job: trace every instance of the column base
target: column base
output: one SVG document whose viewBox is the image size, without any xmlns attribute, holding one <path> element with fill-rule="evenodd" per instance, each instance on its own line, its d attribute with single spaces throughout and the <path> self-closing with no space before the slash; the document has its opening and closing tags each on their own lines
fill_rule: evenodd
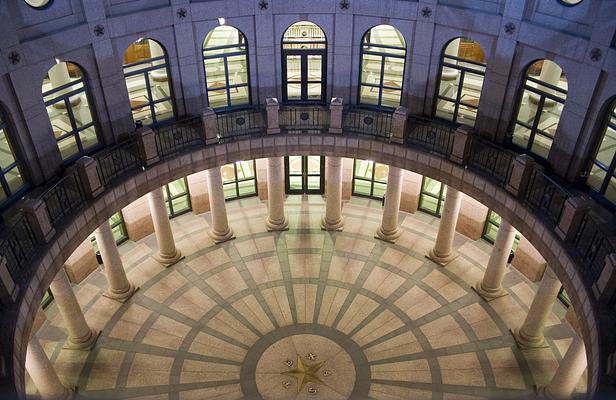
<svg viewBox="0 0 616 400">
<path fill-rule="evenodd" d="M 130 299 L 139 288 L 135 286 L 132 282 L 129 282 L 129 287 L 126 291 L 122 292 L 114 292 L 109 289 L 103 293 L 103 296 L 119 302 L 124 303 Z"/>
<path fill-rule="evenodd" d="M 514 329 L 510 329 L 510 333 L 511 333 L 516 343 L 517 347 L 521 350 L 527 350 L 545 348 L 549 347 L 545 340 L 543 336 L 535 338 L 530 337 L 526 337 L 523 333 L 521 333 L 519 327 Z"/>
<path fill-rule="evenodd" d="M 93 349 L 102 331 L 96 331 L 91 329 L 90 335 L 86 338 L 84 340 L 74 341 L 70 338 L 64 343 L 63 349 L 89 351 Z"/>
<path fill-rule="evenodd" d="M 321 220 L 321 229 L 327 231 L 341 231 L 343 230 L 344 222 L 344 217 L 340 217 L 338 221 L 330 222 L 328 222 L 324 216 Z"/>
<path fill-rule="evenodd" d="M 179 249 L 176 249 L 176 253 L 175 254 L 171 256 L 163 255 L 159 253 L 153 256 L 154 259 L 158 262 L 164 266 L 162 267 L 168 268 L 174 265 L 181 260 L 185 258 Z"/>
<path fill-rule="evenodd" d="M 458 254 L 454 252 L 447 255 L 442 256 L 435 253 L 434 249 L 431 249 L 425 256 L 425 257 L 438 264 L 444 267 L 458 257 Z"/>
<path fill-rule="evenodd" d="M 509 294 L 505 289 L 501 287 L 496 290 L 487 290 L 482 287 L 482 281 L 478 281 L 475 285 L 471 286 L 474 291 L 487 302 L 498 298 L 503 297 Z"/>
<path fill-rule="evenodd" d="M 388 232 L 384 231 L 381 226 L 379 226 L 376 233 L 374 237 L 380 240 L 382 240 L 391 243 L 395 243 L 397 239 L 401 236 L 402 232 L 400 229 L 396 228 L 395 230 Z"/>
<path fill-rule="evenodd" d="M 222 233 L 217 232 L 213 231 L 214 230 L 208 232 L 209 237 L 215 242 L 213 243 L 219 244 L 230 240 L 235 239 L 234 230 L 229 227 L 227 231 Z"/>
<path fill-rule="evenodd" d="M 285 231 L 289 229 L 288 223 L 288 219 L 285 215 L 281 221 L 274 221 L 272 220 L 268 217 L 266 217 L 266 224 L 268 232 L 279 231 Z"/>
</svg>

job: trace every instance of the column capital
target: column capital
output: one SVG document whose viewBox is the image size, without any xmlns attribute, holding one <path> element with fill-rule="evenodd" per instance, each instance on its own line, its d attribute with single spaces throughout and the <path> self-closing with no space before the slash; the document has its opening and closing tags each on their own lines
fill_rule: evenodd
<svg viewBox="0 0 616 400">
<path fill-rule="evenodd" d="M 157 150 L 156 142 L 155 133 L 151 128 L 147 127 L 142 127 L 136 130 L 135 134 L 140 155 L 142 163 L 146 166 L 149 166 L 159 161 L 160 159 Z"/>
<path fill-rule="evenodd" d="M 267 126 L 267 134 L 276 134 L 280 133 L 279 114 L 279 103 L 277 98 L 271 97 L 266 99 Z"/>
<path fill-rule="evenodd" d="M 340 97 L 333 97 L 330 102 L 329 106 L 330 114 L 330 121 L 329 134 L 342 134 L 343 114 L 343 99 Z"/>
<path fill-rule="evenodd" d="M 403 144 L 405 139 L 406 125 L 408 114 L 408 109 L 402 106 L 398 106 L 394 112 L 392 118 L 392 130 L 391 141 L 399 144 Z"/>
<path fill-rule="evenodd" d="M 513 163 L 513 166 L 511 174 L 506 186 L 506 190 L 515 196 L 519 196 L 526 190 L 532 169 L 536 167 L 536 163 L 532 157 L 526 154 L 521 154 L 516 157 Z"/>
<path fill-rule="evenodd" d="M 216 114 L 212 108 L 209 107 L 202 111 L 201 117 L 202 121 L 202 131 L 205 143 L 208 145 L 218 143 L 219 140 L 218 135 L 218 122 Z"/>
<path fill-rule="evenodd" d="M 86 196 L 91 199 L 96 197 L 105 190 L 101 182 L 97 169 L 97 162 L 91 157 L 87 156 L 83 156 L 77 160 L 76 164 L 80 180 L 84 188 Z"/>
</svg>

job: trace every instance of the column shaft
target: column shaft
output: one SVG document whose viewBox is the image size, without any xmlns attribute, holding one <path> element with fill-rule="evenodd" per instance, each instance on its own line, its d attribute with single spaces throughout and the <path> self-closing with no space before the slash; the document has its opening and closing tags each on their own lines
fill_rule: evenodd
<svg viewBox="0 0 616 400">
<path fill-rule="evenodd" d="M 220 243 L 234 238 L 234 233 L 228 223 L 221 175 L 219 166 L 206 171 L 208 191 L 210 205 L 212 224 L 212 228 L 209 233 L 210 237 L 214 240 L 215 243 Z"/>
<path fill-rule="evenodd" d="M 561 286 L 561 284 L 559 280 L 547 265 L 539 287 L 523 324 L 520 328 L 513 331 L 512 333 L 519 347 L 523 349 L 532 348 L 545 347 L 545 340 L 543 332 L 546 322 L 551 312 Z"/>
<path fill-rule="evenodd" d="M 516 232 L 512 225 L 504 219 L 501 219 L 501 223 L 498 230 L 492 251 L 482 280 L 476 284 L 474 288 L 479 295 L 487 301 L 506 295 L 507 293 L 502 287 L 502 282 L 507 270 L 507 263 L 514 241 Z"/>
<path fill-rule="evenodd" d="M 169 267 L 173 265 L 183 258 L 182 253 L 176 247 L 165 203 L 162 187 L 149 192 L 147 197 L 154 226 L 155 233 L 159 250 L 158 254 L 153 257 L 164 266 Z"/>
<path fill-rule="evenodd" d="M 271 157 L 267 159 L 267 177 L 268 199 L 268 215 L 266 219 L 266 224 L 269 231 L 280 231 L 288 229 L 288 222 L 284 210 L 285 193 L 284 172 L 284 157 Z"/>
<path fill-rule="evenodd" d="M 342 216 L 342 157 L 328 157 L 326 159 L 326 207 L 326 211 L 321 223 L 322 229 L 327 230 L 342 230 L 344 223 L 344 219 Z"/>
<path fill-rule="evenodd" d="M 570 398 L 574 391 L 587 366 L 587 360 L 585 346 L 582 338 L 578 335 L 573 341 L 559 365 L 550 383 L 543 388 L 539 388 L 539 392 L 551 399 L 566 399 Z"/>
<path fill-rule="evenodd" d="M 375 237 L 379 239 L 393 243 L 398 239 L 402 232 L 398 229 L 398 220 L 402 186 L 402 171 L 400 168 L 389 166 L 387 185 L 385 199 L 385 201 L 381 223 L 377 230 Z"/>
<path fill-rule="evenodd" d="M 68 332 L 68 338 L 65 347 L 72 349 L 78 349 L 89 350 L 93 348 L 98 336 L 99 332 L 94 332 L 88 325 L 63 267 L 56 275 L 50 285 L 50 287 L 60 314 Z"/>
<path fill-rule="evenodd" d="M 60 400 L 67 399 L 72 397 L 72 393 L 68 388 L 64 387 L 54 369 L 52 364 L 45 353 L 38 339 L 34 336 L 28 343 L 26 355 L 25 366 L 27 371 L 38 390 L 43 400 Z"/>
<path fill-rule="evenodd" d="M 102 259 L 105 273 L 109 286 L 105 294 L 105 296 L 123 303 L 130 298 L 134 293 L 136 289 L 134 285 L 128 280 L 126 274 L 121 257 L 118 250 L 117 245 L 110 226 L 108 222 L 105 222 L 94 231 L 95 236 L 100 254 Z"/>
<path fill-rule="evenodd" d="M 447 186 L 447 192 L 436 239 L 434 247 L 429 252 L 426 257 L 439 264 L 444 266 L 454 260 L 457 256 L 453 251 L 453 244 L 458 217 L 461 204 L 461 193 L 457 190 Z"/>
</svg>

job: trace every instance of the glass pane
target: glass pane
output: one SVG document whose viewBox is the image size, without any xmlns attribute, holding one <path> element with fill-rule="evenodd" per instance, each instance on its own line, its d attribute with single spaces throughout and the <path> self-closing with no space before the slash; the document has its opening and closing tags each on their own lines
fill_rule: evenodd
<svg viewBox="0 0 616 400">
<path fill-rule="evenodd" d="M 234 106 L 244 104 L 249 104 L 250 100 L 249 93 L 249 86 L 240 86 L 242 87 L 237 87 L 229 89 L 230 95 L 231 105 Z"/>
<path fill-rule="evenodd" d="M 154 104 L 154 108 L 156 116 L 158 122 L 174 118 L 173 117 L 173 103 L 169 100 L 158 103 Z"/>
<path fill-rule="evenodd" d="M 605 193 L 605 197 L 613 204 L 616 204 L 616 178 L 612 177 L 609 182 L 606 189 Z"/>
<path fill-rule="evenodd" d="M 600 191 L 606 176 L 606 172 L 595 164 L 593 164 L 589 175 L 586 181 L 587 185 L 597 191 Z"/>
<path fill-rule="evenodd" d="M 302 177 L 300 176 L 290 176 L 289 179 L 289 185 L 291 190 L 301 190 L 303 189 L 302 184 Z"/>
<path fill-rule="evenodd" d="M 0 128 L 0 167 L 4 169 L 11 165 L 15 162 L 15 158 L 4 129 Z"/>
<path fill-rule="evenodd" d="M 221 174 L 223 182 L 226 182 L 235 181 L 236 179 L 234 164 L 228 164 L 221 167 Z"/>
<path fill-rule="evenodd" d="M 286 55 L 287 82 L 301 82 L 301 56 L 297 55 Z"/>
<path fill-rule="evenodd" d="M 513 134 L 512 140 L 513 144 L 514 144 L 523 148 L 527 147 L 530 136 L 531 130 L 521 125 L 516 123 Z"/>
<path fill-rule="evenodd" d="M 359 179 L 355 179 L 354 182 L 354 194 L 357 194 L 366 196 L 370 196 L 371 194 L 371 182 L 369 181 Z"/>
<path fill-rule="evenodd" d="M 363 43 L 364 48 L 390 54 L 400 55 L 404 56 L 406 52 L 405 47 L 405 40 L 401 33 L 393 27 L 389 25 L 379 25 L 374 27 L 364 35 Z"/>
<path fill-rule="evenodd" d="M 549 137 L 537 133 L 534 138 L 531 148 L 531 152 L 543 158 L 547 159 L 553 140 Z"/>
<path fill-rule="evenodd" d="M 248 84 L 248 71 L 246 57 L 245 55 L 240 55 L 238 56 L 231 56 L 227 58 L 229 78 L 229 85 L 244 85 Z"/>
<path fill-rule="evenodd" d="M 372 180 L 372 170 L 374 165 L 374 161 L 364 160 L 356 160 L 355 165 L 355 175 L 353 176 L 365 178 L 371 180 Z"/>
<path fill-rule="evenodd" d="M 283 38 L 283 47 L 293 49 L 304 49 L 325 48 L 325 44 L 326 40 L 324 32 L 316 24 L 306 21 L 303 21 L 292 24 L 285 32 Z M 306 42 L 313 42 L 311 43 L 304 43 Z"/>
<path fill-rule="evenodd" d="M 538 96 L 529 90 L 525 89 L 523 93 L 522 98 L 518 112 L 517 121 L 521 122 L 529 126 L 532 126 L 537 112 Z"/>
<path fill-rule="evenodd" d="M 308 84 L 308 89 L 307 87 L 308 93 L 308 99 L 313 100 L 317 100 L 321 99 L 322 95 L 322 84 L 320 83 L 311 83 L 313 84 Z"/>
<path fill-rule="evenodd" d="M 205 65 L 206 83 L 209 90 L 222 88 L 226 87 L 226 81 L 224 59 L 222 58 L 216 58 L 214 59 L 208 59 L 204 61 Z"/>
<path fill-rule="evenodd" d="M 240 179 L 249 178 L 253 178 L 255 177 L 255 173 L 254 166 L 255 165 L 254 161 L 238 161 L 236 163 L 238 174 L 238 178 Z"/>
<path fill-rule="evenodd" d="M 166 68 L 165 68 L 149 72 L 150 85 L 152 93 L 151 94 L 151 100 L 154 101 L 171 97 L 171 92 L 169 82 L 166 75 L 162 76 L 158 74 L 166 73 Z"/>
<path fill-rule="evenodd" d="M 498 227 L 490 223 L 488 223 L 483 237 L 493 243 L 495 241 L 497 232 L 498 231 Z"/>
<path fill-rule="evenodd" d="M 382 57 L 368 54 L 364 54 L 362 57 L 362 62 L 361 83 L 365 83 L 369 85 L 374 85 L 379 86 L 381 82 L 380 75 L 381 77 L 381 69 Z"/>
<path fill-rule="evenodd" d="M 404 59 L 399 58 L 385 57 L 384 62 L 385 62 L 384 71 L 383 82 L 383 86 L 392 87 L 401 89 L 402 87 L 404 71 Z"/>
<path fill-rule="evenodd" d="M 542 109 L 538 125 L 538 129 L 542 131 L 547 135 L 553 138 L 555 135 L 558 125 L 562 108 L 562 104 L 552 101 L 546 98 Z"/>
<path fill-rule="evenodd" d="M 449 68 L 450 70 L 454 71 L 455 74 L 452 79 L 447 79 L 450 77 L 446 73 L 447 67 L 443 67 L 443 71 L 440 82 L 438 96 L 448 98 L 452 100 L 456 99 L 458 94 L 460 77 L 459 71 Z"/>
<path fill-rule="evenodd" d="M 423 210 L 434 214 L 437 212 L 438 204 L 438 200 L 435 198 L 430 196 L 424 195 L 423 194 L 420 198 L 420 203 L 419 208 Z"/>
<path fill-rule="evenodd" d="M 478 108 L 484 77 L 481 75 L 468 73 L 465 73 L 462 88 L 461 99 L 460 97 L 461 102 L 472 107 Z"/>
<path fill-rule="evenodd" d="M 301 174 L 302 172 L 302 156 L 289 156 L 289 174 L 292 175 L 297 174 Z"/>
<path fill-rule="evenodd" d="M 20 171 L 18 167 L 15 167 L 5 173 L 5 178 L 8 184 L 10 191 L 13 193 L 17 192 L 23 185 L 24 181 Z"/>
<path fill-rule="evenodd" d="M 385 107 L 398 107 L 400 104 L 401 95 L 402 91 L 400 90 L 395 90 L 391 89 L 383 88 L 382 93 L 381 105 Z"/>
<path fill-rule="evenodd" d="M 241 196 L 245 196 L 249 195 L 256 194 L 255 182 L 254 178 L 249 180 L 243 181 L 239 183 L 239 195 Z"/>
<path fill-rule="evenodd" d="M 149 105 L 146 105 L 142 107 L 137 109 L 132 110 L 133 120 L 136 121 L 141 121 L 145 126 L 150 125 L 153 121 L 152 116 L 151 109 Z"/>
<path fill-rule="evenodd" d="M 125 79 L 125 82 L 127 87 L 131 109 L 144 106 L 149 104 L 150 100 L 147 92 L 146 85 L 145 77 L 142 73 L 138 75 L 132 76 Z"/>
<path fill-rule="evenodd" d="M 114 226 L 122 222 L 123 221 L 122 214 L 119 212 L 112 215 L 109 220 L 109 224 L 112 226 Z"/>
<path fill-rule="evenodd" d="M 616 148 L 616 130 L 611 127 L 607 127 L 595 159 L 603 164 L 604 166 L 609 167 L 615 154 Z"/>
<path fill-rule="evenodd" d="M 442 183 L 436 180 L 426 177 L 424 180 L 422 190 L 423 193 L 427 193 L 433 196 L 434 197 L 439 198 Z"/>
<path fill-rule="evenodd" d="M 172 200 L 173 210 L 175 215 L 188 211 L 191 209 L 189 201 L 188 196 L 182 196 L 182 197 Z"/>
<path fill-rule="evenodd" d="M 59 141 L 58 140 L 58 145 L 63 160 L 65 160 L 79 153 L 79 152 L 75 138 L 73 135 Z"/>
<path fill-rule="evenodd" d="M 321 170 L 321 157 L 319 156 L 307 156 L 307 173 L 310 174 L 320 174 Z"/>
<path fill-rule="evenodd" d="M 98 140 L 95 129 L 92 125 L 91 127 L 85 129 L 79 132 L 79 138 L 81 142 L 82 149 L 87 150 L 98 145 Z"/>
<path fill-rule="evenodd" d="M 293 83 L 287 85 L 287 96 L 289 100 L 301 100 L 301 87 L 300 83 Z"/>
<path fill-rule="evenodd" d="M 223 184 L 223 188 L 224 194 L 225 199 L 231 199 L 237 197 L 236 186 L 235 181 L 232 182 Z"/>
<path fill-rule="evenodd" d="M 185 178 L 181 178 L 168 184 L 169 191 L 172 197 L 173 197 L 187 193 L 186 184 Z"/>
<path fill-rule="evenodd" d="M 373 190 L 373 194 L 372 196 L 376 198 L 381 198 L 385 195 L 386 191 L 386 184 L 374 181 L 374 185 Z"/>
<path fill-rule="evenodd" d="M 365 86 L 360 86 L 360 103 L 367 104 L 378 105 L 379 89 L 380 88 Z"/>
<path fill-rule="evenodd" d="M 389 171 L 389 166 L 384 164 L 376 163 L 374 175 L 374 180 L 377 181 L 383 182 L 387 182 L 388 175 Z"/>
<path fill-rule="evenodd" d="M 307 178 L 308 184 L 308 189 L 311 190 L 316 190 L 320 189 L 320 177 L 316 176 L 310 176 Z"/>
<path fill-rule="evenodd" d="M 445 119 L 449 121 L 453 121 L 454 112 L 455 108 L 455 103 L 448 101 L 439 99 L 437 103 L 436 114 L 437 117 Z"/>
<path fill-rule="evenodd" d="M 208 91 L 208 102 L 210 107 L 215 108 L 225 107 L 228 106 L 227 95 L 227 90 L 223 89 L 223 90 Z"/>
<path fill-rule="evenodd" d="M 319 82 L 322 81 L 322 55 L 307 55 L 308 67 L 308 81 L 315 81 Z"/>
</svg>

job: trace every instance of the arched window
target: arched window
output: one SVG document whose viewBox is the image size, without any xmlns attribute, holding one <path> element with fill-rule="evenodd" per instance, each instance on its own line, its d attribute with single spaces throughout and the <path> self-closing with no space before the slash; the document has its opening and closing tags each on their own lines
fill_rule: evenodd
<svg viewBox="0 0 616 400">
<path fill-rule="evenodd" d="M 405 39 L 397 29 L 388 25 L 378 25 L 367 31 L 362 39 L 360 61 L 361 68 L 359 90 L 359 103 L 381 107 L 394 108 L 400 105 L 404 76 L 406 49 Z"/>
<path fill-rule="evenodd" d="M 326 102 L 327 41 L 325 34 L 319 26 L 311 22 L 303 21 L 292 24 L 285 32 L 282 41 L 282 76 L 283 84 L 282 88 L 283 102 Z"/>
<path fill-rule="evenodd" d="M 25 186 L 25 182 L 17 159 L 9 138 L 10 127 L 5 114 L 1 108 L 0 110 L 0 196 L 0 204 L 4 204 L 7 199 L 14 197 L 20 193 Z"/>
<path fill-rule="evenodd" d="M 441 62 L 439 81 L 437 87 L 435 116 L 451 122 L 470 126 L 474 126 L 484 78 L 486 66 L 485 54 L 479 43 L 468 38 L 456 38 L 449 42 L 444 49 Z"/>
<path fill-rule="evenodd" d="M 525 77 L 520 90 L 518 108 L 512 136 L 513 147 L 523 152 L 530 153 L 543 159 L 547 159 L 567 96 L 567 80 L 559 65 L 549 60 L 539 60 L 531 65 L 526 71 Z"/>
<path fill-rule="evenodd" d="M 589 174 L 586 182 L 588 186 L 606 198 L 612 205 L 616 206 L 616 110 L 616 100 L 613 100 L 611 106 L 608 111 L 606 121 L 601 140 L 599 144 L 591 165 Z"/>
<path fill-rule="evenodd" d="M 142 38 L 131 44 L 125 51 L 123 69 L 134 122 L 140 121 L 144 125 L 154 125 L 175 118 L 174 107 L 173 91 L 170 81 L 170 73 L 165 49 L 158 42 L 146 38 Z"/>
<path fill-rule="evenodd" d="M 248 48 L 244 35 L 234 27 L 222 25 L 215 28 L 208 33 L 203 43 L 203 54 L 208 100 L 209 106 L 214 109 L 228 108 L 251 104 L 249 81 Z"/>
<path fill-rule="evenodd" d="M 80 155 L 86 154 L 99 146 L 96 127 L 90 105 L 88 89 L 81 69 L 75 64 L 68 62 L 59 62 L 48 71 L 43 81 L 42 89 L 44 101 L 52 127 L 62 158 L 66 162 L 72 161 Z"/>
</svg>

